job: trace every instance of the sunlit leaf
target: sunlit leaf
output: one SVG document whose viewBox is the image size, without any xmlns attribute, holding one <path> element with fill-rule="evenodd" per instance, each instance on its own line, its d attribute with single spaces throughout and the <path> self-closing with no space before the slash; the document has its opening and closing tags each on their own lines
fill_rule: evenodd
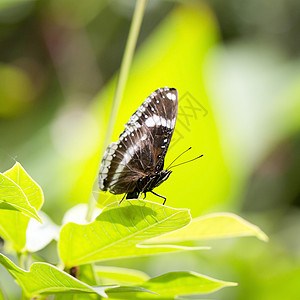
<svg viewBox="0 0 300 300">
<path fill-rule="evenodd" d="M 78 279 L 87 283 L 92 286 L 97 285 L 100 283 L 102 284 L 103 283 L 99 281 L 96 274 L 95 269 L 96 266 L 92 264 L 86 264 L 84 265 L 78 266 L 79 272 Z"/>
<path fill-rule="evenodd" d="M 2 254 L 0 254 L 0 262 L 7 270 L 17 281 L 20 285 L 28 297 L 35 297 L 41 295 L 46 295 L 60 293 L 96 293 L 106 298 L 105 289 L 107 289 L 107 286 L 101 287 L 92 287 L 82 282 L 68 274 L 53 266 L 49 264 L 45 263 L 33 263 L 31 266 L 29 271 L 26 271 L 16 266 L 15 264 Z"/>
<path fill-rule="evenodd" d="M 27 216 L 32 217 L 40 221 L 41 221 L 37 214 L 36 210 L 29 202 L 24 192 L 18 184 L 18 182 L 15 182 L 7 176 L 1 173 L 0 174 L 0 209 L 19 211 L 20 212 Z"/>
<path fill-rule="evenodd" d="M 12 190 L 19 195 L 23 197 L 21 201 L 26 200 L 26 205 L 30 205 L 31 210 L 33 211 L 36 216 L 35 219 L 41 221 L 37 215 L 36 211 L 39 210 L 43 203 L 43 194 L 41 189 L 37 183 L 31 178 L 19 163 L 16 163 L 11 169 L 0 175 L 6 178 L 6 182 L 10 184 Z M 5 239 L 11 241 L 15 250 L 20 251 L 24 248 L 26 241 L 26 231 L 30 218 L 26 215 L 20 213 L 20 212 L 12 210 L 0 210 L 0 235 Z M 13 194 L 10 196 L 15 198 L 13 199 L 17 199 Z M 0 186 L 0 193 L 2 196 L 1 188 Z"/>
<path fill-rule="evenodd" d="M 232 213 L 217 213 L 193 219 L 191 223 L 186 227 L 175 232 L 172 232 L 160 237 L 148 241 L 152 243 L 169 242 L 196 241 L 212 239 L 216 239 L 233 237 L 246 236 L 255 236 L 260 239 L 266 241 L 268 240 L 268 237 L 256 226 L 252 224 L 240 217 Z"/>
<path fill-rule="evenodd" d="M 191 220 L 189 210 L 185 209 L 176 209 L 161 205 L 152 202 L 136 200 L 124 201 L 121 206 L 117 203 L 112 204 L 103 209 L 101 213 L 94 222 L 86 225 L 80 225 L 72 223 L 68 223 L 62 228 L 58 245 L 60 257 L 67 266 L 79 265 L 90 262 L 127 257 L 176 251 L 176 248 L 159 246 L 148 248 L 145 246 L 139 246 L 140 243 L 150 238 L 158 236 L 186 226 Z"/>
<path fill-rule="evenodd" d="M 43 199 L 43 195 L 42 191 L 40 187 L 29 175 L 24 169 L 21 165 L 20 163 L 16 162 L 14 166 L 10 169 L 8 170 L 3 174 L 5 175 L 15 182 L 22 189 L 26 196 L 31 206 L 32 206 L 38 210 L 42 205 L 44 200 Z"/>
<path fill-rule="evenodd" d="M 233 286 L 237 285 L 235 283 L 222 281 L 218 280 L 193 272 L 186 272 L 183 271 L 179 272 L 173 272 L 167 273 L 157 277 L 149 279 L 149 280 L 138 286 L 153 291 L 159 295 L 149 294 L 144 294 L 130 293 L 130 299 L 176 299 L 178 295 L 193 294 L 204 294 L 213 292 L 218 290 L 224 287 Z M 122 292 L 122 287 L 111 290 L 107 290 L 107 295 L 120 299 L 128 299 L 128 295 Z"/>
<path fill-rule="evenodd" d="M 97 266 L 96 269 L 97 276 L 100 278 L 102 284 L 109 285 L 107 284 L 128 285 L 133 285 L 140 284 L 148 280 L 149 276 L 145 273 L 138 270 L 125 268 L 106 266 Z"/>
</svg>

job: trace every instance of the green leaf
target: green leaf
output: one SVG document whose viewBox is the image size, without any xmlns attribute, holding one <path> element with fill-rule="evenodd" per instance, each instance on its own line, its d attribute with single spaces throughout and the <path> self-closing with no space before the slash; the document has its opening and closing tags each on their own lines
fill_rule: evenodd
<svg viewBox="0 0 300 300">
<path fill-rule="evenodd" d="M 124 286 L 120 287 L 115 287 L 118 288 L 118 293 L 114 294 L 117 295 L 118 295 L 121 293 L 125 293 L 125 299 L 132 299 L 127 297 L 130 296 L 131 296 L 132 293 L 144 293 L 141 295 L 145 295 L 145 293 L 148 293 L 157 294 L 153 292 L 143 288 L 144 287 L 130 286 Z M 99 300 L 99 296 L 98 298 L 97 295 L 85 294 L 67 295 L 67 296 L 67 298 L 65 294 L 62 295 L 59 295 L 54 298 L 57 300 L 88 300 L 95 299 Z M 109 297 L 111 300 L 111 298 L 116 299 L 113 297 Z M 118 299 L 120 299 L 119 296 Z M 144 297 L 140 298 L 143 299 L 143 298 Z"/>
<path fill-rule="evenodd" d="M 145 273 L 138 270 L 125 268 L 106 266 L 97 266 L 96 268 L 96 272 L 97 276 L 100 278 L 102 284 L 108 285 L 109 284 L 126 285 L 133 285 L 140 284 L 150 279 L 148 275 Z"/>
<path fill-rule="evenodd" d="M 86 265 L 77 266 L 78 270 L 77 272 L 78 276 L 77 278 L 81 281 L 84 282 L 89 285 L 92 286 L 100 285 L 101 282 L 98 279 L 94 270 L 94 265 L 90 264 L 84 264 Z M 70 299 L 71 300 L 99 300 L 99 299 L 98 295 L 87 294 L 83 294 L 69 295 L 69 298 L 65 299 L 65 295 L 63 293 L 62 295 L 56 296 L 55 300 L 66 300 Z"/>
<path fill-rule="evenodd" d="M 27 198 L 30 205 L 34 207 L 36 210 L 40 209 L 43 203 L 43 195 L 42 191 L 40 187 L 29 175 L 24 169 L 21 165 L 20 163 L 16 162 L 14 166 L 10 169 L 5 172 L 4 174 L 16 183 L 23 191 Z"/>
<path fill-rule="evenodd" d="M 231 237 L 248 236 L 255 236 L 260 239 L 264 241 L 269 240 L 265 233 L 261 231 L 258 227 L 252 224 L 240 217 L 232 213 L 216 213 L 205 216 L 193 219 L 191 223 L 186 227 L 175 232 L 172 232 L 163 236 L 152 239 L 149 243 L 171 242 L 194 241 L 213 239 L 227 238 Z"/>
<path fill-rule="evenodd" d="M 61 231 L 58 246 L 60 256 L 66 266 L 71 266 L 83 264 L 96 261 L 113 259 L 175 251 L 179 250 L 170 247 L 158 246 L 151 246 L 139 245 L 145 240 L 176 230 L 185 226 L 190 223 L 191 219 L 189 210 L 185 209 L 176 209 L 147 201 L 134 200 L 130 201 L 124 201 L 121 206 L 116 202 L 104 208 L 100 215 L 92 223 L 85 225 L 80 225 L 73 223 L 69 223 L 64 226 Z"/>
<path fill-rule="evenodd" d="M 39 221 L 41 221 L 38 215 L 35 208 L 31 206 L 24 192 L 19 185 L 12 180 L 7 176 L 1 173 L 0 174 L 0 209 L 18 211 L 29 217 L 33 217 Z"/>
<path fill-rule="evenodd" d="M 173 299 L 180 295 L 184 295 L 203 294 L 210 293 L 218 290 L 224 287 L 233 286 L 237 285 L 235 283 L 222 281 L 218 280 L 193 272 L 188 272 L 183 271 L 179 272 L 170 272 L 154 278 L 152 278 L 146 282 L 138 286 L 143 288 L 147 290 L 151 290 L 159 295 L 147 294 L 130 293 L 130 299 Z M 128 294 L 122 293 L 122 286 L 113 290 L 108 290 L 106 291 L 108 295 L 119 299 L 129 299 Z"/>
<path fill-rule="evenodd" d="M 152 298 L 154 294 L 155 295 L 157 299 L 158 298 L 157 296 L 158 294 L 152 291 L 146 289 L 140 286 L 119 286 L 121 287 L 116 287 L 117 290 L 116 293 L 111 292 L 113 293 L 110 294 L 114 297 L 108 297 L 110 298 L 114 298 L 115 295 L 117 295 L 117 299 L 122 299 L 124 296 L 126 300 L 127 299 L 132 299 L 131 297 L 132 293 L 134 296 L 136 293 L 145 292 L 153 295 L 149 298 Z M 141 297 L 138 299 L 144 299 L 144 295 L 145 295 L 144 293 L 138 296 Z M 123 296 L 122 294 L 123 292 Z M 120 296 L 121 294 L 121 298 Z M 146 298 L 148 298 L 147 296 Z"/>
<path fill-rule="evenodd" d="M 22 288 L 25 294 L 29 297 L 36 297 L 40 295 L 45 295 L 61 293 L 95 293 L 107 298 L 105 291 L 108 287 L 106 286 L 92 287 L 82 282 L 63 271 L 47 263 L 33 263 L 28 272 L 18 267 L 0 252 L 0 262 L 16 280 Z"/>
<path fill-rule="evenodd" d="M 98 285 L 100 282 L 97 277 L 95 270 L 95 265 L 91 264 L 86 264 L 84 265 L 78 266 L 79 272 L 79 274 L 78 279 L 85 282 L 86 283 L 93 286 L 96 285 Z"/>
<path fill-rule="evenodd" d="M 11 169 L 7 171 L 3 174 L 1 174 L 12 187 L 11 189 L 18 192 L 22 196 L 23 201 L 34 211 L 37 217 L 36 219 L 40 222 L 40 217 L 36 213 L 37 210 L 39 210 L 43 203 L 43 194 L 41 189 L 37 183 L 29 176 L 19 163 L 16 163 Z M 0 234 L 3 238 L 12 242 L 15 250 L 19 252 L 24 248 L 26 241 L 26 231 L 30 218 L 22 213 L 18 211 L 12 210 L 0 210 Z M 1 186 L 0 188 L 0 195 L 2 195 Z"/>
</svg>

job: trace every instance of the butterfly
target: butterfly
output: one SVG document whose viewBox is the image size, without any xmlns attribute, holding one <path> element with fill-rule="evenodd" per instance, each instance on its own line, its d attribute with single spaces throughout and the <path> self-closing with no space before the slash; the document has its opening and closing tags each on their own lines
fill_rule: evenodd
<svg viewBox="0 0 300 300">
<path fill-rule="evenodd" d="M 121 201 L 122 202 L 126 195 L 126 199 L 133 199 L 138 198 L 142 193 L 146 198 L 146 193 L 150 192 L 164 199 L 163 205 L 166 201 L 166 197 L 159 195 L 152 190 L 169 178 L 172 171 L 164 168 L 164 161 L 174 130 L 176 122 L 178 109 L 178 91 L 174 88 L 165 87 L 157 89 L 148 97 L 130 118 L 125 125 L 125 130 L 121 133 L 117 142 L 112 142 L 107 148 L 104 154 L 100 167 L 98 182 L 99 186 L 102 191 L 108 191 L 114 194 L 125 194 Z"/>
</svg>

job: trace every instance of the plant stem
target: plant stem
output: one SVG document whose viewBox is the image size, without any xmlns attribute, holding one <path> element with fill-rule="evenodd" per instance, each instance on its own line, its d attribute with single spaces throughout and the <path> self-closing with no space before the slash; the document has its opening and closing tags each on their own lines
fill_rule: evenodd
<svg viewBox="0 0 300 300">
<path fill-rule="evenodd" d="M 26 261 L 26 268 L 28 271 L 32 263 L 32 254 L 29 252 L 27 252 Z"/>
<path fill-rule="evenodd" d="M 96 206 L 97 201 L 95 199 L 91 194 L 88 204 L 88 207 L 85 219 L 86 219 L 87 222 L 91 222 L 94 210 Z"/>
<path fill-rule="evenodd" d="M 117 117 L 118 112 L 125 88 L 127 81 L 129 72 L 137 41 L 144 13 L 147 0 L 137 0 L 133 17 L 129 32 L 129 33 L 120 69 L 120 71 L 110 113 L 110 116 L 103 146 L 105 150 L 111 139 L 115 122 Z M 86 217 L 87 222 L 91 221 L 93 211 L 96 206 L 97 201 L 92 197 L 89 202 L 88 209 Z M 100 152 L 103 153 L 104 151 Z"/>
<path fill-rule="evenodd" d="M 119 108 L 126 84 L 130 68 L 140 29 L 144 13 L 145 6 L 146 4 L 146 0 L 137 0 L 135 9 L 130 29 L 125 49 L 121 65 L 120 72 L 113 101 L 111 109 L 110 117 L 106 134 L 104 145 L 105 148 L 110 141 L 112 136 L 113 130 Z"/>
<path fill-rule="evenodd" d="M 25 269 L 25 266 L 24 257 L 22 253 L 18 252 L 17 254 L 19 265 L 20 268 Z"/>
<path fill-rule="evenodd" d="M 18 252 L 17 253 L 17 254 L 19 265 L 20 268 L 25 269 L 25 265 L 24 256 L 22 253 Z M 21 300 L 27 300 L 28 298 L 25 294 L 23 290 L 22 291 Z"/>
</svg>

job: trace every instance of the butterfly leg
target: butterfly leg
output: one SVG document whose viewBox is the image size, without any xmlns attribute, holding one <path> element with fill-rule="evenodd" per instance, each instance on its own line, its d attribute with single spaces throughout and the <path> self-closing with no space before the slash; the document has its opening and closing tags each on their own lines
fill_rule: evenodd
<svg viewBox="0 0 300 300">
<path fill-rule="evenodd" d="M 143 192 L 144 196 L 143 201 L 146 197 L 146 192 Z"/>
<path fill-rule="evenodd" d="M 120 201 L 119 202 L 119 207 L 120 205 L 125 198 L 126 194 L 124 194 L 124 195 Z"/>
<path fill-rule="evenodd" d="M 166 201 L 166 197 L 163 196 L 156 193 L 152 191 L 150 191 L 151 193 L 155 195 L 164 199 L 163 205 L 164 205 Z"/>
<path fill-rule="evenodd" d="M 132 191 L 134 192 L 127 193 L 126 198 L 127 199 L 138 199 L 139 197 L 140 192 L 137 190 Z"/>
</svg>

